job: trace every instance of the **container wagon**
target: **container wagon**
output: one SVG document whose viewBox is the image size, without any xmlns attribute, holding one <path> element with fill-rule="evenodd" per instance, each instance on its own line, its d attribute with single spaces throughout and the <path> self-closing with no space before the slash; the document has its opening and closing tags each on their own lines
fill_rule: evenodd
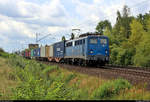
<svg viewBox="0 0 150 102">
<path fill-rule="evenodd" d="M 64 62 L 65 50 L 65 41 L 61 41 L 56 43 L 53 45 L 54 52 L 53 54 L 54 56 L 54 60 L 57 62 Z"/>
</svg>

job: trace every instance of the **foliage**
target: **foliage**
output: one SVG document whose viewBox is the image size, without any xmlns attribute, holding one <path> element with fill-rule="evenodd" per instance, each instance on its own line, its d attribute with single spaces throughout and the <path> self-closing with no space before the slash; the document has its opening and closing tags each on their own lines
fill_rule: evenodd
<svg viewBox="0 0 150 102">
<path fill-rule="evenodd" d="M 150 66 L 150 53 L 149 55 L 150 49 L 150 35 L 149 34 L 145 34 L 142 39 L 142 41 L 138 44 L 140 45 L 136 46 L 136 53 L 134 57 L 134 62 L 136 66 L 142 66 L 146 67 Z"/>
<path fill-rule="evenodd" d="M 104 31 L 107 27 L 109 30 L 113 30 L 112 29 L 111 23 L 107 20 L 99 22 L 96 28 L 97 32 L 101 33 L 102 35 Z"/>
<path fill-rule="evenodd" d="M 139 41 L 140 43 L 141 41 L 142 36 L 145 34 L 144 28 L 143 30 L 142 24 L 140 24 L 137 20 L 133 20 L 131 24 L 131 27 L 132 31 L 131 29 L 132 34 L 129 39 L 129 41 L 131 45 L 132 46 L 134 46 L 138 45 Z"/>
<path fill-rule="evenodd" d="M 62 36 L 62 41 L 65 41 L 66 40 L 65 36 Z"/>
<path fill-rule="evenodd" d="M 15 69 L 14 74 L 17 80 L 21 82 L 20 83 L 17 87 L 12 89 L 13 93 L 12 99 L 23 100 L 21 99 L 32 100 L 40 100 L 44 99 L 59 100 L 68 100 L 73 98 L 73 94 L 74 95 L 74 99 L 75 97 L 74 93 L 77 86 L 69 87 L 68 86 L 69 81 L 75 78 L 76 76 L 77 75 L 72 73 L 65 78 L 64 79 L 64 75 L 57 66 L 49 66 L 44 64 L 40 64 L 34 61 L 32 61 L 26 60 L 21 57 L 16 55 L 11 55 L 13 56 L 10 56 L 8 63 L 14 67 Z M 56 70 L 58 75 L 53 76 L 49 73 L 55 72 Z"/>
<path fill-rule="evenodd" d="M 23 58 L 16 55 L 10 55 L 7 63 L 12 67 L 13 67 L 13 72 L 9 73 L 12 75 L 9 77 L 13 76 L 13 80 L 17 81 L 18 84 L 17 87 L 12 88 L 12 94 L 8 94 L 7 96 L 14 100 L 81 100 L 110 99 L 128 99 L 128 97 L 131 99 L 133 97 L 133 99 L 139 99 L 143 99 L 142 95 L 146 95 L 144 99 L 149 99 L 149 93 L 138 93 L 135 98 L 134 97 L 134 92 L 129 93 L 127 92 L 133 89 L 131 85 L 128 81 L 122 79 L 114 80 L 106 82 L 105 81 L 101 83 L 98 80 L 93 82 L 93 78 L 95 79 L 95 77 L 92 78 L 92 79 L 88 76 L 80 75 L 76 73 L 62 70 L 62 69 L 56 66 L 50 66 L 31 60 L 27 60 Z M 0 97 L 0 98 L 7 95 L 3 93 L 2 93 Z M 80 77 L 83 76 L 84 80 Z M 95 84 L 97 84 L 96 86 L 95 88 Z M 129 96 L 131 95 L 132 95 L 132 97 Z"/>
<path fill-rule="evenodd" d="M 1 48 L 0 48 L 0 52 L 6 52 Z"/>
<path fill-rule="evenodd" d="M 108 26 L 104 26 L 104 21 L 100 21 L 100 23 L 98 23 L 96 30 L 100 32 L 103 32 L 104 30 L 104 34 L 106 37 L 107 35 L 109 39 L 110 51 L 110 64 L 124 65 L 128 66 L 127 65 L 139 66 L 150 67 L 150 54 L 148 53 L 150 50 L 149 48 L 150 44 L 149 38 L 150 32 L 150 12 L 145 14 L 144 15 L 140 14 L 136 17 L 130 16 L 130 8 L 127 8 L 129 7 L 125 5 L 123 8 L 122 12 L 118 11 L 117 12 L 117 17 L 116 22 L 112 28 L 112 30 L 109 29 Z M 109 22 L 108 20 L 107 22 Z"/>
<path fill-rule="evenodd" d="M 5 52 L 1 51 L 3 52 L 0 52 L 0 56 L 4 58 L 8 58 L 9 56 L 9 54 Z"/>
<path fill-rule="evenodd" d="M 104 98 L 112 97 L 114 95 L 118 95 L 121 90 L 123 90 L 131 88 L 131 84 L 127 81 L 122 79 L 118 79 L 110 82 L 105 83 L 93 92 L 91 96 L 93 99 L 106 99 Z"/>
</svg>

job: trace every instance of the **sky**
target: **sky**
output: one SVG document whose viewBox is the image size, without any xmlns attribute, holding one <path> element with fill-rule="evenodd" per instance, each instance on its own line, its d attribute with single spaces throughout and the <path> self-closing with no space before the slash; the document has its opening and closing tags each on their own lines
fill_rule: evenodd
<svg viewBox="0 0 150 102">
<path fill-rule="evenodd" d="M 148 13 L 150 10 L 150 0 L 0 0 L 0 47 L 4 49 L 5 51 L 9 52 L 13 52 L 18 50 L 22 50 L 28 47 L 27 45 L 30 43 L 36 43 L 36 32 L 38 35 L 38 39 L 39 39 L 49 34 L 51 35 L 42 40 L 38 42 L 41 45 L 49 45 L 54 43 L 60 41 L 62 36 L 65 36 L 67 40 L 68 38 L 69 40 L 70 36 L 72 29 L 81 29 L 81 33 L 90 32 L 94 32 L 97 24 L 101 21 L 106 19 L 110 21 L 114 26 L 115 22 L 117 9 L 121 12 L 124 5 L 128 5 L 128 6 L 131 10 L 130 16 L 131 15 L 135 16 L 140 13 L 145 14 L 143 13 Z M 74 32 L 77 33 L 79 32 Z"/>
</svg>

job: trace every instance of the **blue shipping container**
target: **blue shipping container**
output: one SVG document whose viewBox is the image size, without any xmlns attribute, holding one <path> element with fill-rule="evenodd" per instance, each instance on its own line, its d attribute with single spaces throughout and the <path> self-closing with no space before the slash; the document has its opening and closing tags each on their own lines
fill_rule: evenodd
<svg viewBox="0 0 150 102">
<path fill-rule="evenodd" d="M 40 48 L 36 48 L 36 56 L 39 57 L 40 57 Z"/>
<path fill-rule="evenodd" d="M 36 49 L 34 49 L 33 52 L 33 56 L 36 57 L 37 56 L 36 51 Z"/>
<path fill-rule="evenodd" d="M 65 41 L 60 41 L 62 42 L 58 42 L 54 44 L 54 57 L 57 58 L 63 58 L 65 53 Z"/>
</svg>

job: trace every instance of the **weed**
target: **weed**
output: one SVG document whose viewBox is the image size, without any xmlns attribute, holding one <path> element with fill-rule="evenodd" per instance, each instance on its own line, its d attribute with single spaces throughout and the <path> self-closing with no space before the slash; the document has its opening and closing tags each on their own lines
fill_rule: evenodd
<svg viewBox="0 0 150 102">
<path fill-rule="evenodd" d="M 92 95 L 91 96 L 92 99 L 102 99 L 106 98 L 111 97 L 114 95 L 119 94 L 120 90 L 123 90 L 127 88 L 127 89 L 131 88 L 131 84 L 127 81 L 123 79 L 118 79 L 113 81 L 112 81 L 104 83 L 104 84 L 94 91 Z"/>
</svg>

